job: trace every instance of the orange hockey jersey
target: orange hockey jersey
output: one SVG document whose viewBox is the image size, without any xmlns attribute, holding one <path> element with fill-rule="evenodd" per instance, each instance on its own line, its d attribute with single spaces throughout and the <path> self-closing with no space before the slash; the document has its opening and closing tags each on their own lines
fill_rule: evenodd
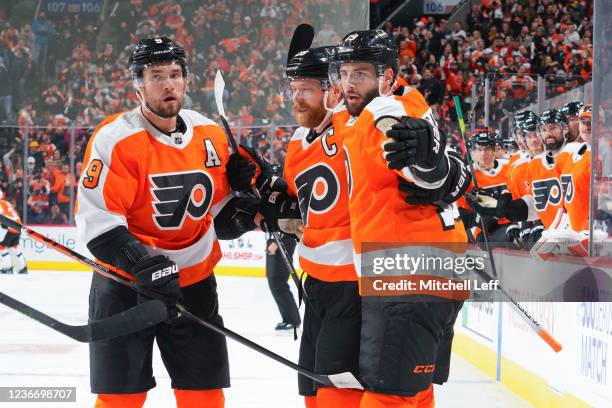
<svg viewBox="0 0 612 408">
<path fill-rule="evenodd" d="M 527 170 L 527 177 L 530 182 L 530 194 L 524 197 L 530 207 L 536 211 L 545 228 L 556 228 L 561 219 L 563 211 L 563 190 L 555 163 L 554 157 L 544 152 L 534 157 L 529 164 Z"/>
<path fill-rule="evenodd" d="M 108 117 L 98 126 L 88 144 L 84 161 L 84 169 L 78 188 L 76 221 L 80 237 L 85 243 L 118 226 L 124 226 L 153 254 L 164 254 L 179 265 L 179 285 L 186 286 L 208 277 L 221 257 L 221 252 L 214 230 L 213 217 L 231 197 L 224 167 L 229 155 L 225 134 L 218 125 L 194 111 L 181 110 L 179 114 L 185 123 L 186 133 L 167 136 L 152 126 L 138 108 Z"/>
<path fill-rule="evenodd" d="M 0 201 L 0 214 L 16 222 L 21 223 L 21 220 L 18 213 L 13 205 L 6 199 L 2 198 Z M 20 232 L 12 228 L 8 228 L 8 231 L 17 233 Z"/>
<path fill-rule="evenodd" d="M 300 266 L 310 275 L 322 281 L 349 281 L 358 279 L 354 268 L 348 205 L 348 189 L 344 156 L 342 152 L 342 140 L 339 134 L 334 131 L 330 123 L 323 133 L 309 142 L 309 133 L 315 130 L 299 127 L 288 144 L 284 168 L 284 175 L 287 181 L 290 194 L 298 197 L 304 230 L 304 236 L 298 247 Z"/>
<path fill-rule="evenodd" d="M 339 123 L 349 115 L 341 112 L 345 107 L 336 108 L 339 113 L 334 120 L 334 130 L 343 132 L 344 153 L 347 161 L 349 192 L 349 209 L 352 239 L 357 271 L 360 275 L 362 245 L 368 243 L 399 243 L 406 242 L 431 243 L 468 242 L 463 223 L 458 222 L 459 215 L 455 204 L 442 208 L 436 205 L 408 205 L 398 190 L 398 175 L 422 187 L 435 188 L 443 184 L 444 179 L 431 185 L 417 178 L 408 167 L 398 171 L 389 170 L 383 155 L 382 143 L 388 140 L 387 136 L 375 127 L 375 121 L 386 114 L 395 117 L 409 116 L 426 119 L 436 124 L 431 110 L 420 93 L 416 89 L 403 85 L 394 95 L 374 98 L 357 118 L 350 117 L 343 123 Z"/>
<path fill-rule="evenodd" d="M 527 169 L 532 158 L 528 153 L 521 152 L 518 159 L 511 163 L 509 170 L 508 187 L 512 195 L 512 199 L 518 199 L 530 193 L 530 184 L 528 178 Z"/>
<path fill-rule="evenodd" d="M 591 168 L 591 151 L 586 143 L 568 143 L 561 151 L 556 158 L 556 164 L 564 194 L 564 206 L 569 218 L 572 228 L 576 231 L 589 230 L 590 181 Z"/>
</svg>

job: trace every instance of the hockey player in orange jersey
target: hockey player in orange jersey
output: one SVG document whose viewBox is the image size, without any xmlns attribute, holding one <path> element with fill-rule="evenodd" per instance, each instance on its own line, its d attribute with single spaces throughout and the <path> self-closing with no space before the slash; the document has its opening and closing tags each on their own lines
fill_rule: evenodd
<svg viewBox="0 0 612 408">
<path fill-rule="evenodd" d="M 524 196 L 530 194 L 530 182 L 527 176 L 527 172 L 529 164 L 534 157 L 542 153 L 543 147 L 541 140 L 537 133 L 537 126 L 540 118 L 532 111 L 522 111 L 515 117 L 514 126 L 514 137 L 520 149 L 518 159 L 511 163 L 508 186 L 510 190 L 513 200 L 519 199 Z M 512 228 L 516 225 L 516 229 L 511 230 L 526 249 L 531 249 L 534 242 L 538 240 L 544 227 L 539 220 L 535 221 L 517 221 Z"/>
<path fill-rule="evenodd" d="M 579 120 L 578 116 L 582 107 L 583 107 L 583 103 L 579 101 L 572 101 L 564 105 L 560 110 L 565 116 L 567 120 L 568 124 L 568 143 L 576 142 L 580 142 L 581 140 L 579 125 Z"/>
<path fill-rule="evenodd" d="M 443 203 L 415 205 L 407 205 L 398 191 L 398 176 L 425 189 L 443 188 L 454 176 L 458 168 L 454 160 L 447 154 L 445 136 L 438 130 L 432 112 L 419 92 L 409 86 L 394 87 L 399 69 L 398 52 L 391 37 L 381 30 L 351 32 L 338 44 L 330 68 L 330 79 L 341 86 L 345 104 L 345 123 L 334 124 L 334 132 L 342 132 L 345 158 L 347 162 L 351 235 L 357 274 L 361 274 L 361 262 L 369 255 L 366 249 L 370 243 L 388 249 L 404 242 L 466 242 L 466 234 L 455 206 Z M 447 379 L 453 324 L 461 304 L 460 300 L 440 300 L 436 302 L 390 301 L 377 302 L 367 298 L 362 299 L 362 322 L 359 374 L 366 390 L 361 401 L 361 408 L 386 407 L 434 407 L 433 382 L 442 383 Z"/>
<path fill-rule="evenodd" d="M 590 104 L 582 105 L 577 118 L 581 141 L 566 144 L 557 156 L 556 165 L 564 193 L 564 201 L 565 217 L 562 223 L 556 228 L 545 232 L 546 236 L 552 240 L 556 238 L 560 241 L 565 240 L 567 250 L 572 254 L 580 256 L 587 256 L 590 235 L 589 226 L 590 187 L 591 169 L 591 127 L 592 113 Z M 595 241 L 600 241 L 607 238 L 607 233 L 598 229 L 594 229 Z"/>
<path fill-rule="evenodd" d="M 20 232 L 2 225 L 0 228 L 0 274 L 11 274 L 15 271 L 19 274 L 27 274 L 28 272 L 26 260 L 22 252 L 19 248 L 20 236 Z M 0 214 L 20 223 L 20 218 L 15 208 L 5 197 L 4 192 L 0 190 Z"/>
<path fill-rule="evenodd" d="M 176 314 L 175 306 L 178 300 L 194 314 L 222 325 L 218 309 L 216 285 L 213 268 L 222 256 L 217 237 L 230 237 L 254 226 L 254 200 L 231 197 L 225 169 L 229 154 L 225 133 L 214 122 L 193 111 L 181 109 L 187 85 L 187 69 L 184 49 L 166 37 L 140 40 L 130 55 L 129 68 L 141 104 L 138 108 L 108 117 L 96 129 L 87 146 L 77 199 L 76 222 L 80 236 L 97 259 L 124 270 L 131 280 L 155 293 L 167 305 L 172 319 L 142 332 L 90 344 L 91 390 L 98 395 L 95 407 L 142 407 L 148 390 L 156 386 L 152 371 L 153 341 L 157 341 L 163 361 L 171 379 L 178 407 L 207 407 L 220 408 L 224 406 L 223 388 L 229 387 L 229 370 L 225 338 Z M 89 318 L 100 319 L 133 306 L 141 300 L 134 291 L 94 274 L 91 288 Z M 238 207 L 241 219 L 231 216 Z"/>
<path fill-rule="evenodd" d="M 558 168 L 555 164 L 559 153 L 566 144 L 569 136 L 566 117 L 558 109 L 551 109 L 542 113 L 537 130 L 543 144 L 545 151 L 531 160 L 527 169 L 527 178 L 530 184 L 530 193 L 516 200 L 505 199 L 499 200 L 482 195 L 479 199 L 470 203 L 481 215 L 491 215 L 508 218 L 513 221 L 534 221 L 539 217 L 545 229 L 555 229 L 561 227 L 564 219 L 564 190 L 559 175 Z M 534 256 L 544 259 L 557 250 L 555 243 L 548 240 L 546 236 L 542 235 L 537 240 L 531 251 Z"/>
<path fill-rule="evenodd" d="M 469 140 L 470 153 L 474 163 L 474 173 L 480 194 L 490 195 L 496 197 L 510 194 L 508 184 L 510 166 L 506 160 L 496 158 L 495 154 L 498 140 L 496 133 L 484 130 L 472 136 Z M 489 244 L 493 247 L 499 247 L 518 248 L 513 234 L 514 228 L 509 231 L 506 230 L 512 226 L 507 219 L 501 218 L 486 217 L 485 221 L 489 238 Z M 485 249 L 484 234 L 481 229 L 479 217 L 469 207 L 465 198 L 459 201 L 462 218 L 466 227 L 471 229 L 474 239 L 482 249 Z"/>
</svg>

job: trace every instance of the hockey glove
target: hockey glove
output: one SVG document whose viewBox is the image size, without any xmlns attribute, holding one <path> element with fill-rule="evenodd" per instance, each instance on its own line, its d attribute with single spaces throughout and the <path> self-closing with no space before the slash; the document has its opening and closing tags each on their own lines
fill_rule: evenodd
<svg viewBox="0 0 612 408">
<path fill-rule="evenodd" d="M 230 154 L 230 156 L 226 165 L 226 172 L 230 188 L 235 191 L 246 192 L 250 191 L 251 180 L 255 177 L 257 167 L 255 163 L 251 163 L 244 157 L 237 153 Z"/>
<path fill-rule="evenodd" d="M 442 159 L 445 150 L 446 142 L 446 136 L 429 122 L 423 119 L 407 117 L 402 117 L 399 123 L 395 124 L 386 132 L 386 136 L 391 139 L 383 144 L 384 155 L 388 168 L 394 170 L 398 170 L 408 166 L 416 165 L 423 168 L 430 169 L 435 168 Z"/>
<path fill-rule="evenodd" d="M 399 184 L 398 189 L 408 195 L 404 198 L 406 202 L 413 205 L 434 203 L 437 201 L 444 201 L 449 204 L 453 203 L 466 193 L 471 181 L 471 176 L 462 160 L 451 153 L 449 162 L 450 166 L 448 175 L 445 182 L 441 187 L 433 189 L 425 189 L 398 176 Z"/>
<path fill-rule="evenodd" d="M 268 194 L 273 191 L 278 191 L 287 192 L 287 182 L 277 174 L 271 164 L 254 149 L 244 146 L 240 146 L 243 151 L 250 156 L 250 157 L 256 164 L 259 168 L 260 172 L 256 179 L 255 185 L 262 196 Z"/>
<path fill-rule="evenodd" d="M 511 224 L 506 227 L 505 233 L 506 235 L 506 240 L 514 249 L 518 249 L 522 247 L 520 239 L 521 227 L 517 224 Z"/>
<path fill-rule="evenodd" d="M 279 222 L 281 220 L 301 220 L 301 216 L 297 198 L 290 196 L 283 192 L 272 192 L 263 197 L 259 205 L 259 212 L 263 217 L 262 228 L 268 232 L 280 231 Z"/>
<path fill-rule="evenodd" d="M 152 294 L 154 298 L 158 299 L 165 303 L 168 308 L 168 312 L 171 319 L 178 316 L 178 312 L 176 308 L 176 304 L 184 299 L 178 282 L 179 272 L 177 265 L 167 257 L 163 255 L 156 255 L 154 256 L 146 256 L 130 268 L 130 272 L 136 279 L 139 285 Z M 144 296 L 139 293 L 139 302 L 145 301 Z"/>
<path fill-rule="evenodd" d="M 215 231 L 218 239 L 225 240 L 229 240 L 238 238 L 243 234 L 256 228 L 255 217 L 258 211 L 259 201 L 249 196 L 231 198 L 221 210 L 214 218 Z"/>
</svg>

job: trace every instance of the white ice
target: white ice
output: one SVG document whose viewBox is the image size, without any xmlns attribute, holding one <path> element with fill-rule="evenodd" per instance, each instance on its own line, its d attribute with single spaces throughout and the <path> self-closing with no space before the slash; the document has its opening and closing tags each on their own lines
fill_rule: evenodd
<svg viewBox="0 0 612 408">
<path fill-rule="evenodd" d="M 0 304 L 0 386 L 57 386 L 77 388 L 77 403 L 0 403 L 0 407 L 14 406 L 19 408 L 40 407 L 84 408 L 93 406 L 95 398 L 89 391 L 88 345 L 74 341 Z M 227 327 L 293 361 L 297 361 L 299 341 L 293 341 L 292 335 L 277 336 L 273 329 L 280 319 L 265 279 L 229 277 L 217 277 L 221 311 Z M 291 370 L 228 339 L 232 387 L 225 390 L 227 408 L 287 408 L 304 406 L 301 398 L 297 395 L 296 374 Z M 80 272 L 34 272 L 29 275 L 0 275 L 0 291 L 41 310 L 64 322 L 72 324 L 84 324 L 87 319 L 87 303 L 91 274 Z M 437 407 L 463 407 L 467 406 L 515 408 L 531 406 L 500 384 L 490 379 L 457 355 L 453 355 L 450 381 L 443 386 L 436 388 Z M 158 386 L 149 392 L 145 408 L 175 406 L 169 378 L 157 353 L 154 357 L 154 373 Z"/>
</svg>

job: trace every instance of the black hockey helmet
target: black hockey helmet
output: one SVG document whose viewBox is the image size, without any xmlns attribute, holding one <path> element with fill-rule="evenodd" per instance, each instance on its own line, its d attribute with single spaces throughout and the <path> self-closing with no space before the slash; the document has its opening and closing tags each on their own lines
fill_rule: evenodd
<svg viewBox="0 0 612 408">
<path fill-rule="evenodd" d="M 330 58 L 332 57 L 334 50 L 334 46 L 326 46 L 303 50 L 299 51 L 289 59 L 285 72 L 281 87 L 281 95 L 285 101 L 293 101 L 293 94 L 291 86 L 291 81 L 298 79 L 314 79 L 319 81 L 323 90 L 326 91 L 330 89 L 330 82 L 328 76 Z"/>
<path fill-rule="evenodd" d="M 557 123 L 563 126 L 563 125 L 567 127 L 567 117 L 560 110 L 556 109 L 550 109 L 543 112 L 539 119 L 537 128 L 539 129 L 542 125 L 547 124 L 553 124 Z"/>
<path fill-rule="evenodd" d="M 186 55 L 184 49 L 179 45 L 167 37 L 156 37 L 154 38 L 148 38 L 139 40 L 135 47 L 132 51 L 128 63 L 130 72 L 133 80 L 136 81 L 142 78 L 143 70 L 150 65 L 167 62 L 178 62 L 182 68 L 183 75 L 186 79 L 188 72 L 186 61 Z"/>
<path fill-rule="evenodd" d="M 527 132 L 536 131 L 539 121 L 539 116 L 535 112 L 531 111 L 523 111 L 519 122 L 515 127 Z"/>
<path fill-rule="evenodd" d="M 579 101 L 573 101 L 564 105 L 560 110 L 567 118 L 568 120 L 572 118 L 576 118 L 578 115 L 583 105 L 583 103 Z"/>
<path fill-rule="evenodd" d="M 288 62 L 285 72 L 285 78 L 312 78 L 327 81 L 328 83 L 328 73 L 330 60 L 334 52 L 334 46 L 326 46 L 324 47 L 312 48 L 298 52 Z"/>
<path fill-rule="evenodd" d="M 485 130 L 481 130 L 473 135 L 469 140 L 469 147 L 472 149 L 476 147 L 490 147 L 495 148 L 498 144 L 498 139 L 497 132 L 494 132 Z"/>
<path fill-rule="evenodd" d="M 392 37 L 386 32 L 382 30 L 365 30 L 361 31 L 354 31 L 346 35 L 337 45 L 330 66 L 330 77 L 334 82 L 338 79 L 340 63 L 357 62 L 367 62 L 375 65 L 377 77 L 383 76 L 386 68 L 389 67 L 393 69 L 394 75 L 394 80 L 398 73 L 399 69 L 399 51 Z"/>
<path fill-rule="evenodd" d="M 504 149 L 509 150 L 515 150 L 519 148 L 519 147 L 515 139 L 506 137 L 507 138 L 502 138 L 500 142 L 500 146 Z"/>
</svg>

